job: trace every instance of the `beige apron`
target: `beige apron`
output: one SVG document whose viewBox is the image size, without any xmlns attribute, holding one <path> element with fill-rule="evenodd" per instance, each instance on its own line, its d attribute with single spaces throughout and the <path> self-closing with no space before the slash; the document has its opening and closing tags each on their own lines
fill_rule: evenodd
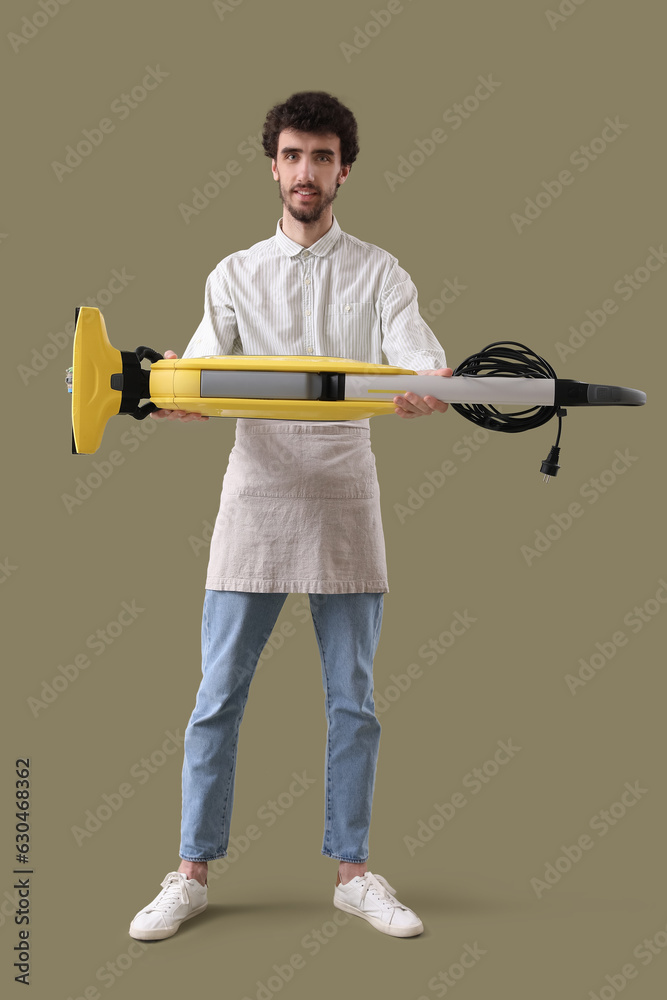
<svg viewBox="0 0 667 1000">
<path fill-rule="evenodd" d="M 388 592 L 386 559 L 375 458 L 371 450 L 369 421 L 291 421 L 238 418 L 235 441 L 223 481 L 219 510 L 213 534 L 206 580 L 206 589 L 272 593 L 327 593 Z"/>
</svg>

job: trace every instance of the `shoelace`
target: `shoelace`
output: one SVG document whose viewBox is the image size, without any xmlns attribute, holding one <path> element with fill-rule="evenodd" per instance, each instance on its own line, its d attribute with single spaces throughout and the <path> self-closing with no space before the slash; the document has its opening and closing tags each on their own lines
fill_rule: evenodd
<svg viewBox="0 0 667 1000">
<path fill-rule="evenodd" d="M 383 908 L 391 907 L 392 908 L 397 907 L 404 910 L 407 908 L 398 902 L 394 894 L 395 890 L 387 881 L 383 876 L 374 874 L 368 871 L 363 876 L 365 884 L 362 890 L 360 904 L 363 909 L 363 903 L 368 892 L 377 897 Z"/>
<path fill-rule="evenodd" d="M 146 912 L 153 910 L 164 911 L 169 909 L 174 905 L 179 902 L 187 904 L 189 901 L 187 890 L 187 877 L 184 873 L 174 872 L 170 872 L 161 883 L 163 890 L 149 907 L 147 907 Z"/>
</svg>

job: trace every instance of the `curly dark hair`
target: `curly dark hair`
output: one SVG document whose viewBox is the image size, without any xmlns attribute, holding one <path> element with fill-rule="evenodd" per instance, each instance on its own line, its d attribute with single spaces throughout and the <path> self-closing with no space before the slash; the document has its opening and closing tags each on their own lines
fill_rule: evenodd
<svg viewBox="0 0 667 1000">
<path fill-rule="evenodd" d="M 262 133 L 262 144 L 267 157 L 277 160 L 277 143 L 281 131 L 288 129 L 318 134 L 332 133 L 338 136 L 340 140 L 342 165 L 351 167 L 359 152 L 357 123 L 354 114 L 334 96 L 322 91 L 302 91 L 294 94 L 283 103 L 275 105 L 267 114 Z"/>
</svg>

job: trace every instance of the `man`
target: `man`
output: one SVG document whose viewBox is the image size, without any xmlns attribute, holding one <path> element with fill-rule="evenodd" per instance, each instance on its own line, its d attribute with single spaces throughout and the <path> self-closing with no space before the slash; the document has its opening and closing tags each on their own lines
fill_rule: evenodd
<svg viewBox="0 0 667 1000">
<path fill-rule="evenodd" d="M 238 732 L 259 655 L 270 636 L 288 592 L 308 593 L 321 658 L 328 727 L 325 772 L 325 831 L 321 854 L 339 860 L 333 905 L 364 918 L 383 933 L 406 938 L 424 931 L 420 917 L 398 901 L 385 878 L 368 870 L 368 840 L 380 731 L 374 708 L 372 666 L 380 632 L 384 594 L 388 590 L 378 486 L 368 421 L 297 421 L 238 419 L 211 545 L 202 626 L 202 680 L 185 736 L 180 867 L 165 877 L 162 892 L 132 920 L 130 935 L 143 940 L 166 938 L 207 906 L 207 862 L 226 855 L 233 798 Z M 222 354 L 337 356 L 402 366 L 427 374 L 451 375 L 441 346 L 418 312 L 416 286 L 390 253 L 342 232 L 330 208 L 358 153 L 357 124 L 351 111 L 325 92 L 301 92 L 271 109 L 264 124 L 263 141 L 284 209 L 274 237 L 224 258 L 206 280 L 205 315 L 183 356 Z M 443 401 L 408 393 L 394 397 L 395 413 L 407 419 L 448 409 Z M 187 420 L 208 418 L 182 411 L 159 411 L 152 416 Z"/>
</svg>

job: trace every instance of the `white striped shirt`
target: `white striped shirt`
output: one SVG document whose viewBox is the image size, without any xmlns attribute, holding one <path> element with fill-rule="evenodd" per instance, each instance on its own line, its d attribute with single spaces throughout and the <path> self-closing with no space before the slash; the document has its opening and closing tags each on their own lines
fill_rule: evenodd
<svg viewBox="0 0 667 1000">
<path fill-rule="evenodd" d="M 279 219 L 274 236 L 224 258 L 208 276 L 205 292 L 204 316 L 183 354 L 184 358 L 231 354 L 256 355 L 309 355 L 346 358 L 419 370 L 446 367 L 445 351 L 419 313 L 416 286 L 392 254 L 343 232 L 334 216 L 330 229 L 308 249 L 285 236 Z"/>
</svg>

